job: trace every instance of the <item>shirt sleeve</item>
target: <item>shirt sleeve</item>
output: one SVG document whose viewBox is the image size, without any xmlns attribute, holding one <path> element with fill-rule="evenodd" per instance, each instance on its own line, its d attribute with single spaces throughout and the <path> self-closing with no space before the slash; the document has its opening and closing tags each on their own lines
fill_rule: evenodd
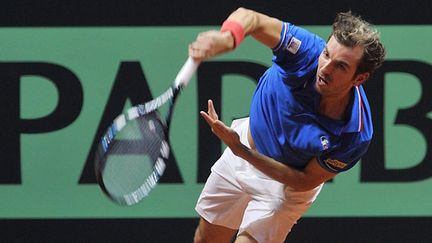
<svg viewBox="0 0 432 243">
<path fill-rule="evenodd" d="M 346 171 L 353 167 L 361 158 L 367 151 L 368 147 L 369 147 L 370 141 L 365 142 L 361 143 L 356 146 L 338 149 L 322 155 L 317 157 L 319 164 L 325 169 L 331 172 L 336 173 Z"/>
<path fill-rule="evenodd" d="M 273 63 L 281 74 L 285 77 L 285 81 L 295 85 L 298 84 L 304 84 L 301 82 L 311 77 L 316 71 L 319 56 L 324 48 L 326 44 L 324 40 L 318 36 L 300 27 L 298 27 L 290 23 L 284 22 L 283 24 L 279 44 L 273 49 Z"/>
</svg>

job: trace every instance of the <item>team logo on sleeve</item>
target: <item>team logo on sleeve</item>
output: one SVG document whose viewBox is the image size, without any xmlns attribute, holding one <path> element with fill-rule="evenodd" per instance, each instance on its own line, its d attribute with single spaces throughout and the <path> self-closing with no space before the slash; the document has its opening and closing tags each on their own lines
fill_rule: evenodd
<svg viewBox="0 0 432 243">
<path fill-rule="evenodd" d="M 293 36 L 288 44 L 286 49 L 293 54 L 296 54 L 298 51 L 300 47 L 302 42 L 298 39 L 294 37 Z"/>
<path fill-rule="evenodd" d="M 328 166 L 335 169 L 344 169 L 347 165 L 344 163 L 340 161 L 332 159 L 327 159 L 323 161 L 327 164 L 326 165 Z"/>
<path fill-rule="evenodd" d="M 329 143 L 328 139 L 324 136 L 321 136 L 320 139 L 323 150 L 327 150 L 329 147 Z"/>
</svg>

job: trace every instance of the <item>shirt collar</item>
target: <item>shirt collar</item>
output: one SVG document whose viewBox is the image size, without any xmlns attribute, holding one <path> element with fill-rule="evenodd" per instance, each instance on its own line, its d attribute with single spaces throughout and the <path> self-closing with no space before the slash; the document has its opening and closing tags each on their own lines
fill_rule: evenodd
<svg viewBox="0 0 432 243">
<path fill-rule="evenodd" d="M 357 86 L 355 86 L 354 91 L 354 99 L 351 110 L 351 115 L 350 119 L 342 130 L 342 132 L 347 133 L 360 132 L 363 126 L 363 101 L 361 91 L 361 87 Z"/>
<path fill-rule="evenodd" d="M 340 135 L 342 133 L 349 133 L 360 132 L 363 127 L 363 114 L 364 110 L 363 105 L 362 90 L 361 86 L 355 86 L 352 91 L 354 96 L 351 108 L 351 112 L 348 121 L 346 122 L 334 120 L 327 117 L 321 116 L 313 116 L 320 124 L 332 133 L 336 135 Z M 315 107 L 318 108 L 319 104 L 320 96 L 317 92 L 315 98 Z"/>
</svg>

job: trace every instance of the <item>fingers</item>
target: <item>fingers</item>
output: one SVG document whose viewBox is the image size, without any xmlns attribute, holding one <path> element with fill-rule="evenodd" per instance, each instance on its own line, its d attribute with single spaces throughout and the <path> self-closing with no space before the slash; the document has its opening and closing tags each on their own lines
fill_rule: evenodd
<svg viewBox="0 0 432 243">
<path fill-rule="evenodd" d="M 225 125 L 220 121 L 218 119 L 218 114 L 217 114 L 213 104 L 212 100 L 208 100 L 208 108 L 207 113 L 203 111 L 200 111 L 200 115 L 202 116 L 212 129 L 212 131 L 217 123 L 218 125 L 222 124 Z"/>
<path fill-rule="evenodd" d="M 224 124 L 223 122 L 218 119 L 218 116 L 214 107 L 212 100 L 208 100 L 208 108 L 207 112 L 201 111 L 200 110 L 200 114 L 210 126 L 213 133 L 226 144 L 232 149 L 238 148 L 241 143 L 239 139 L 239 135 L 232 129 Z"/>
<path fill-rule="evenodd" d="M 200 114 L 211 127 L 213 126 L 214 121 L 215 120 L 211 118 L 208 114 L 203 111 L 201 111 Z"/>
<path fill-rule="evenodd" d="M 190 44 L 188 49 L 189 55 L 190 56 L 195 59 L 203 60 L 208 59 L 215 56 L 218 52 L 219 53 L 221 48 L 220 45 L 221 31 L 211 30 L 205 32 L 199 33 L 195 41 Z"/>
<path fill-rule="evenodd" d="M 219 120 L 217 120 L 213 119 L 210 115 L 203 111 L 201 111 L 200 114 L 205 120 L 211 128 L 212 132 L 216 134 L 220 139 L 222 137 L 220 136 L 226 132 L 226 127 L 224 123 Z"/>
<path fill-rule="evenodd" d="M 218 120 L 218 115 L 215 110 L 212 100 L 208 100 L 208 113 L 214 120 Z"/>
<path fill-rule="evenodd" d="M 200 112 L 201 115 L 205 120 L 211 128 L 211 131 L 217 136 L 221 139 L 222 139 L 221 134 L 223 134 L 223 128 L 224 124 L 220 121 L 218 120 L 214 120 L 213 118 L 203 111 Z"/>
<path fill-rule="evenodd" d="M 188 55 L 195 59 L 202 60 L 209 58 L 211 55 L 211 49 L 209 44 L 209 40 L 205 39 L 206 33 L 200 33 L 195 41 L 190 44 L 188 50 Z"/>
<path fill-rule="evenodd" d="M 208 55 L 207 51 L 196 46 L 197 45 L 193 43 L 189 45 L 188 54 L 188 55 L 196 60 L 201 61 L 202 61 L 208 58 L 209 55 Z"/>
</svg>

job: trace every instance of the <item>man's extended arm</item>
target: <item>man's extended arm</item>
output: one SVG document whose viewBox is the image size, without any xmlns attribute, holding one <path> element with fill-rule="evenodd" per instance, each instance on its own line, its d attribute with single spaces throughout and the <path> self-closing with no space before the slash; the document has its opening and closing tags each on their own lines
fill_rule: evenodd
<svg viewBox="0 0 432 243">
<path fill-rule="evenodd" d="M 268 176 L 288 186 L 297 191 L 307 191 L 312 189 L 324 182 L 334 177 L 336 174 L 326 170 L 319 165 L 316 158 L 311 159 L 302 171 L 284 164 L 247 147 L 240 142 L 239 135 L 233 130 L 220 121 L 211 101 L 209 101 L 207 113 L 202 111 L 200 113 L 211 127 L 213 133 L 221 139 L 232 151 L 236 155 L 244 159 Z"/>
<path fill-rule="evenodd" d="M 244 32 L 245 37 L 246 36 L 250 35 L 268 47 L 272 48 L 276 46 L 280 39 L 280 34 L 282 27 L 282 22 L 279 20 L 251 10 L 243 8 L 240 8 L 230 14 L 226 21 L 232 21 L 240 25 Z M 219 31 L 213 30 L 211 31 L 203 32 L 199 34 L 194 42 L 189 45 L 189 55 L 194 58 L 199 60 L 203 60 L 231 51 L 235 46 L 235 41 L 233 33 L 229 31 Z"/>
</svg>

